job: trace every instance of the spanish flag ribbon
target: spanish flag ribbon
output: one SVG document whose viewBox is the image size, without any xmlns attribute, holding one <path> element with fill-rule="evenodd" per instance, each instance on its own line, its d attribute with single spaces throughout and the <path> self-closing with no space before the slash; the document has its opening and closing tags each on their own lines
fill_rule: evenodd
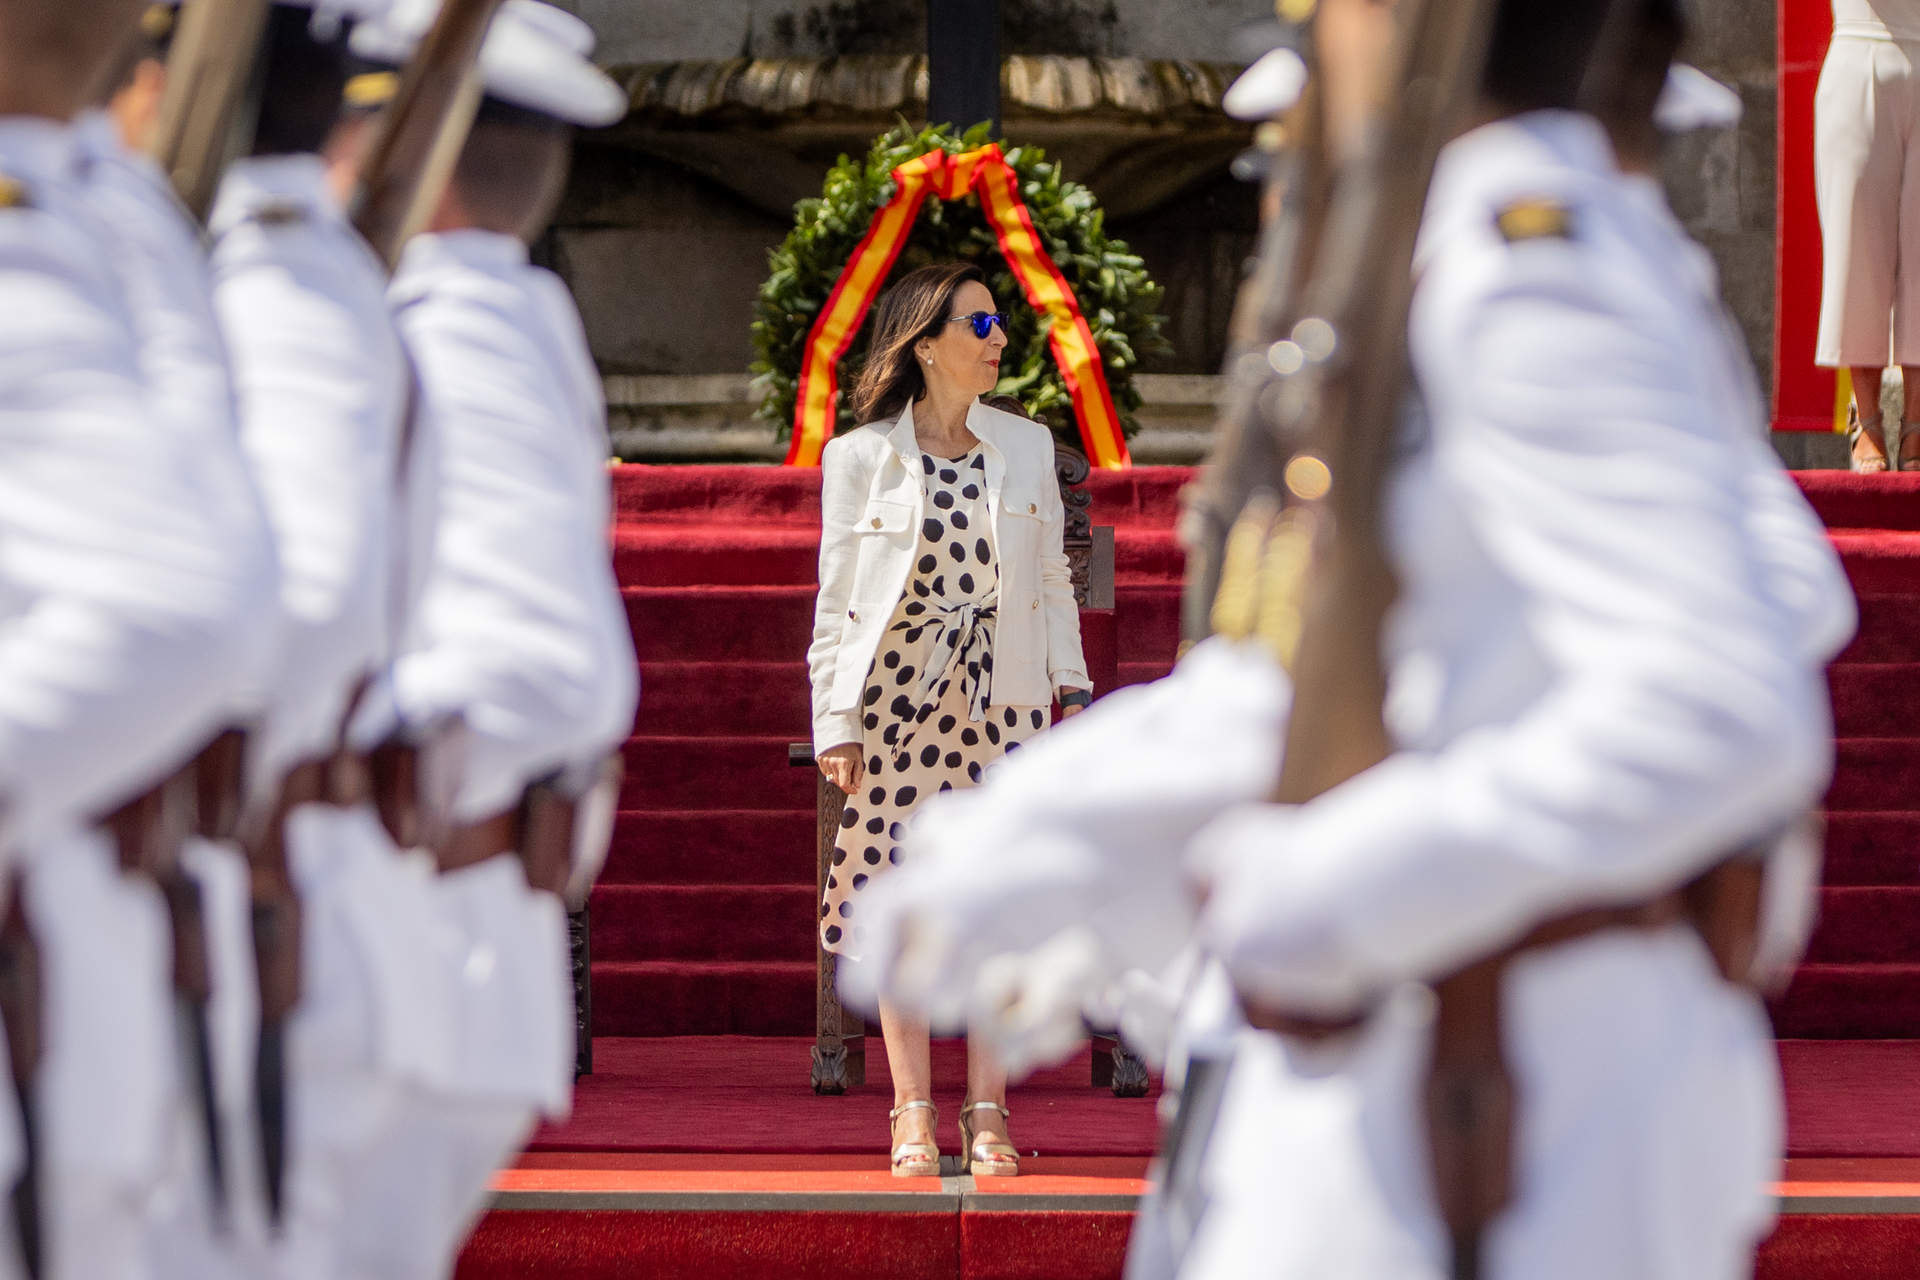
<svg viewBox="0 0 1920 1280">
<path fill-rule="evenodd" d="M 922 205 L 930 195 L 949 202 L 975 193 L 1000 248 L 1030 304 L 1051 319 L 1050 346 L 1067 385 L 1089 459 L 1097 466 L 1119 469 L 1132 465 L 1102 360 L 1091 330 L 1066 279 L 1046 251 L 1019 192 L 1019 178 L 998 146 L 991 144 L 953 158 L 937 148 L 893 170 L 896 193 L 880 210 L 847 264 L 809 334 L 798 389 L 795 420 L 787 466 L 817 466 L 834 427 L 838 367 L 907 242 Z"/>
</svg>

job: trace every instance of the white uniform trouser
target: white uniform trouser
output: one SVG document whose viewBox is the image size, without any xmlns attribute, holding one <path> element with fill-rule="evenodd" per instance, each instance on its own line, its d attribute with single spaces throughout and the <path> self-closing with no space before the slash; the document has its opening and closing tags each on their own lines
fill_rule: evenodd
<svg viewBox="0 0 1920 1280">
<path fill-rule="evenodd" d="M 1832 40 L 1816 94 L 1816 185 L 1824 247 L 1823 295 L 1816 358 L 1821 366 L 1879 368 L 1891 361 L 1904 366 L 1920 366 L 1920 70 L 1920 44 L 1844 37 Z"/>
<path fill-rule="evenodd" d="M 41 1138 L 41 1203 L 47 1274 L 55 1280 L 140 1280 L 149 1275 L 143 1254 L 142 1229 L 163 1178 L 177 1079 L 169 922 L 162 897 L 149 881 L 121 873 L 112 841 L 95 830 L 57 838 L 36 850 L 26 878 L 26 909 L 39 940 L 43 981 L 44 1055 L 38 1079 Z"/>
<path fill-rule="evenodd" d="M 1695 934 L 1678 927 L 1656 934 L 1620 931 L 1518 961 L 1506 985 L 1507 1044 L 1517 1092 L 1516 1200 L 1485 1242 L 1488 1280 L 1734 1280 L 1750 1276 L 1754 1249 L 1773 1222 L 1769 1181 L 1777 1175 L 1784 1130 L 1778 1069 L 1769 1026 L 1758 1001 L 1723 984 Z M 1351 1045 L 1313 1047 L 1257 1035 L 1246 1036 L 1208 1165 L 1209 1207 L 1180 1273 L 1182 1280 L 1442 1280 L 1446 1273 L 1446 1236 L 1431 1202 L 1420 1106 L 1431 1001 L 1411 988 L 1398 996 Z"/>
<path fill-rule="evenodd" d="M 443 917 L 457 927 L 462 941 L 450 970 L 456 993 L 455 1061 L 452 1076 L 441 1086 L 410 1091 L 347 1205 L 355 1230 L 342 1247 L 343 1273 L 357 1280 L 440 1280 L 451 1275 L 460 1248 L 485 1208 L 490 1180 L 522 1148 L 540 1114 L 564 1115 L 571 1092 L 573 1005 L 565 914 L 557 899 L 528 889 L 518 858 L 505 853 L 438 879 Z"/>
<path fill-rule="evenodd" d="M 288 1157 L 285 1221 L 273 1270 L 288 1280 L 334 1280 L 348 1274 L 338 1256 L 343 1240 L 361 1230 L 347 1208 L 385 1138 L 402 1118 L 410 1086 L 445 1079 L 452 1045 L 445 951 L 450 939 L 438 916 L 431 868 L 417 855 L 398 853 L 369 807 L 346 810 L 316 805 L 294 811 L 287 828 L 288 853 L 303 906 L 302 997 L 288 1030 Z"/>
</svg>

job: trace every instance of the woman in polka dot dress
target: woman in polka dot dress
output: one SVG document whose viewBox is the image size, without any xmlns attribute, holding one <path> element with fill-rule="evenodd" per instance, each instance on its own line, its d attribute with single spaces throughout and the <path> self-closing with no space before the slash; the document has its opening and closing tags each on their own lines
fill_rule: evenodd
<svg viewBox="0 0 1920 1280">
<path fill-rule="evenodd" d="M 1089 697 L 1075 608 L 1061 542 L 1064 521 L 1046 428 L 977 403 L 996 383 L 1004 333 L 978 269 L 957 263 L 912 272 L 879 302 L 869 360 L 854 398 L 869 425 L 829 443 L 823 462 L 821 588 L 810 655 L 816 755 L 823 773 L 849 794 L 819 919 L 822 944 L 842 956 L 860 954 L 860 901 L 868 885 L 900 861 L 902 836 L 927 797 L 976 784 L 989 766 L 1045 727 L 1057 691 L 1066 715 L 1076 714 Z M 883 1006 L 881 1020 L 895 1088 L 893 1172 L 926 1177 L 938 1170 L 927 1027 Z M 977 1176 L 1016 1174 L 1019 1160 L 1008 1139 L 1004 1075 L 984 1052 L 969 1054 L 968 1097 L 960 1118 L 966 1163 Z"/>
</svg>

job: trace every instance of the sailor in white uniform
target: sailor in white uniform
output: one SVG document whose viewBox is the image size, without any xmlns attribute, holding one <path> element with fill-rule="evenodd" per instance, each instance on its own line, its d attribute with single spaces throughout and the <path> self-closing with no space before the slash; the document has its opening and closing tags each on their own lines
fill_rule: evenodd
<svg viewBox="0 0 1920 1280">
<path fill-rule="evenodd" d="M 348 67 L 349 23 L 379 11 L 375 0 L 354 0 L 353 6 L 274 4 L 269 11 L 260 117 L 250 154 L 228 170 L 211 217 L 215 297 L 238 388 L 242 445 L 265 500 L 281 558 L 287 641 L 252 769 L 257 804 L 288 806 L 283 827 L 288 867 L 302 907 L 299 1003 L 286 1028 L 285 1181 L 258 1167 L 253 1184 L 285 1192 L 271 1264 L 277 1275 L 324 1277 L 339 1273 L 334 1251 L 348 1233 L 343 1205 L 410 1080 L 439 1078 L 451 1051 L 428 866 L 395 850 L 365 792 L 363 756 L 386 732 L 363 704 L 392 657 L 394 548 L 399 535 L 409 371 L 385 301 L 385 270 L 346 219 L 321 155 L 335 124 Z M 244 1146 L 259 1153 L 271 1136 L 251 1126 Z"/>
<path fill-rule="evenodd" d="M 227 669 L 229 723 L 243 731 L 259 719 L 279 663 L 278 564 L 263 505 L 240 450 L 231 375 L 214 310 L 211 275 L 198 228 L 156 165 L 127 148 L 150 133 L 164 71 L 160 62 L 174 10 L 154 5 L 143 19 L 144 48 L 106 110 L 90 112 L 78 123 L 88 195 L 113 243 L 112 259 L 126 285 L 155 418 L 196 459 L 198 476 L 212 498 L 231 511 L 232 552 L 256 558 L 254 574 L 268 589 L 237 639 L 249 645 L 246 660 Z M 164 1274 L 212 1276 L 225 1249 L 214 1244 L 215 1224 L 241 1209 L 240 1230 L 260 1220 L 243 1212 L 257 1197 L 236 1197 L 230 1185 L 216 1204 L 210 1136 L 199 1109 L 210 1100 L 229 1139 L 243 1129 L 251 1070 L 254 986 L 246 855 L 235 842 L 192 835 L 181 851 L 182 868 L 199 892 L 211 990 L 205 1006 L 209 1034 L 205 1046 L 177 1045 L 173 1056 L 185 1069 L 174 1079 L 166 1181 L 152 1199 L 149 1256 Z M 121 1044 L 99 1044 L 87 1052 L 98 1063 L 138 1059 Z M 201 1099 L 194 1053 L 208 1051 L 213 1097 Z M 223 1177 L 246 1167 L 242 1150 L 223 1143 L 219 1168 Z"/>
<path fill-rule="evenodd" d="M 1403 590 L 1388 636 L 1392 760 L 1297 810 L 1247 803 L 1188 843 L 1185 872 L 1210 886 L 1197 934 L 1246 997 L 1304 1015 L 1370 1014 L 1359 1033 L 1328 1045 L 1246 1036 L 1196 1203 L 1206 1208 L 1178 1274 L 1200 1277 L 1442 1276 L 1448 1247 L 1429 1188 L 1419 1107 L 1432 1005 L 1422 985 L 1570 909 L 1642 899 L 1688 881 L 1735 847 L 1776 837 L 1816 803 L 1831 770 L 1824 665 L 1853 629 L 1852 598 L 1826 539 L 1755 430 L 1747 373 L 1703 289 L 1675 293 L 1674 279 L 1699 280 L 1697 251 L 1621 177 L 1599 125 L 1553 106 L 1552 80 L 1528 80 L 1513 47 L 1494 50 L 1504 118 L 1461 137 L 1445 153 L 1427 211 L 1411 349 L 1426 411 L 1410 420 L 1407 462 L 1390 493 L 1389 536 Z M 1727 1277 L 1745 1274 L 1772 1214 L 1767 1184 L 1781 1153 L 1780 1096 L 1766 1016 L 1753 995 L 1722 980 L 1697 934 L 1681 925 L 1602 932 L 1516 961 L 1504 987 L 1508 1050 L 1519 1093 L 1516 1199 L 1487 1240 L 1488 1276 Z M 984 1014 L 989 999 L 957 987 L 985 970 L 930 982 L 939 960 L 1005 919 L 975 891 L 959 908 L 905 889 L 892 926 L 925 998 Z M 1020 902 L 1007 950 L 1035 951 L 1044 914 L 1085 918 L 1072 886 L 1125 884 L 1164 900 L 1182 891 L 1169 848 L 1109 843 L 1092 872 L 1063 854 L 1049 902 Z M 1810 900 L 1805 842 L 1782 841 L 1769 863 L 1760 964 L 1775 974 L 1792 964 Z M 981 852 L 979 813 L 1052 751 L 1092 750 L 1100 708 L 922 827 Z M 1126 951 L 1098 916 L 1092 936 Z M 1125 919 L 1125 903 L 1100 901 L 1107 919 Z"/>
<path fill-rule="evenodd" d="M 551 787 L 564 801 L 594 793 L 600 815 L 577 820 L 586 863 L 572 869 L 577 900 L 605 851 L 612 794 L 602 774 L 632 727 L 638 666 L 605 542 L 610 514 L 604 404 L 579 317 L 562 282 L 528 262 L 528 244 L 546 228 L 563 188 L 574 126 L 606 125 L 624 113 L 624 94 L 590 62 L 592 30 L 566 12 L 532 0 L 508 0 L 489 31 L 479 64 L 486 97 L 430 231 L 409 243 L 390 297 L 420 380 L 420 426 L 434 435 L 443 461 L 437 530 L 420 610 L 394 678 L 400 716 L 418 724 L 458 714 L 466 726 L 465 754 L 440 855 L 440 895 L 464 937 L 452 964 L 457 980 L 454 1070 L 447 1084 L 412 1095 L 385 1145 L 386 1161 L 361 1184 L 351 1206 L 358 1228 L 347 1249 L 354 1274 L 396 1280 L 445 1276 L 484 1204 L 489 1177 L 523 1145 L 538 1117 L 563 1117 L 571 1103 L 575 1028 L 563 887 L 566 853 L 540 884 L 530 841 L 537 792 Z M 403 8 L 355 33 L 356 52 L 389 66 L 403 62 L 432 16 L 432 7 Z"/>
<path fill-rule="evenodd" d="M 38 1079 L 45 1274 L 62 1277 L 141 1276 L 140 1219 L 163 1169 L 173 1048 L 166 915 L 151 884 L 121 875 L 113 842 L 94 822 L 176 772 L 216 733 L 229 713 L 229 672 L 252 663 L 251 620 L 272 589 L 235 506 L 199 477 L 200 459 L 181 432 L 157 429 L 166 399 L 151 388 L 153 333 L 137 320 L 115 266 L 115 245 L 88 191 L 84 150 L 71 124 L 137 16 L 61 5 L 71 19 L 58 42 L 0 50 L 0 76 L 9 86 L 0 127 L 0 172 L 6 175 L 0 254 L 10 308 L 0 400 L 0 705 L 0 787 L 6 816 L 0 846 L 27 859 L 26 908 L 41 938 L 46 1048 Z M 0 1165 L 17 1170 L 18 1135 L 10 1109 L 0 1132 Z M 44 22 L 38 0 L 9 0 L 24 22 Z"/>
</svg>

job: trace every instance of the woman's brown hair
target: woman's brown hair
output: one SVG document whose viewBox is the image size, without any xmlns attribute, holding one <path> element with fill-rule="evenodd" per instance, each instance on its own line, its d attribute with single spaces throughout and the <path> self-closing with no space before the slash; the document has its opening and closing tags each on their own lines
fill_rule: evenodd
<svg viewBox="0 0 1920 1280">
<path fill-rule="evenodd" d="M 909 405 L 925 397 L 926 382 L 913 347 L 924 337 L 938 337 L 945 329 L 956 292 L 966 283 L 986 283 L 982 269 L 970 263 L 956 262 L 926 266 L 909 273 L 884 294 L 876 306 L 867 360 L 851 395 L 856 421 L 865 424 L 896 417 Z"/>
</svg>

